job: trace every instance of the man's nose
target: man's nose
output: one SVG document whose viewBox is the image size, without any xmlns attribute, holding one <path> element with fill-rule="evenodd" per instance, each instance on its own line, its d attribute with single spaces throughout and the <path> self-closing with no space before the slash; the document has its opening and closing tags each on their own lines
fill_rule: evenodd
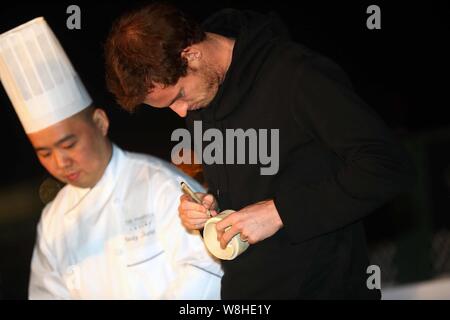
<svg viewBox="0 0 450 320">
<path fill-rule="evenodd" d="M 186 117 L 188 109 L 188 105 L 186 102 L 180 101 L 178 101 L 169 106 L 170 108 L 171 109 L 181 117 Z"/>
</svg>

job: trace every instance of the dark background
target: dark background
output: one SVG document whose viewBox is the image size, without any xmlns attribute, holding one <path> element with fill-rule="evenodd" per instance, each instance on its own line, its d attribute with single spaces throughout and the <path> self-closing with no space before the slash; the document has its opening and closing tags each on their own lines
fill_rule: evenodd
<svg viewBox="0 0 450 320">
<path fill-rule="evenodd" d="M 412 192 L 399 197 L 369 217 L 366 222 L 369 243 L 373 262 L 381 266 L 384 283 L 393 284 L 429 279 L 450 271 L 450 235 L 450 204 L 450 120 L 448 116 L 449 54 L 446 43 L 449 37 L 449 5 L 443 1 L 429 2 L 420 4 L 403 1 L 356 1 L 352 2 L 310 1 L 271 1 L 267 2 L 247 1 L 172 1 L 201 21 L 220 8 L 232 7 L 263 12 L 276 11 L 288 25 L 294 39 L 335 60 L 345 69 L 353 81 L 357 93 L 374 108 L 395 132 L 408 149 L 417 166 L 419 180 Z M 169 160 L 171 147 L 170 136 L 173 130 L 184 125 L 183 120 L 170 110 L 142 108 L 132 116 L 119 109 L 104 85 L 103 44 L 112 21 L 123 12 L 145 1 L 108 1 L 12 2 L 0 5 L 0 34 L 38 16 L 44 16 L 61 43 L 95 102 L 106 109 L 111 121 L 110 137 L 119 145 L 130 150 L 149 153 Z M 0 166 L 2 170 L 0 182 L 0 299 L 25 299 L 27 294 L 29 267 L 37 222 L 42 208 L 42 183 L 49 177 L 38 162 L 6 94 L 0 85 Z M 381 30 L 370 30 L 366 28 L 367 6 L 375 4 L 381 8 Z M 68 30 L 66 8 L 73 3 L 81 8 L 81 30 Z"/>
</svg>

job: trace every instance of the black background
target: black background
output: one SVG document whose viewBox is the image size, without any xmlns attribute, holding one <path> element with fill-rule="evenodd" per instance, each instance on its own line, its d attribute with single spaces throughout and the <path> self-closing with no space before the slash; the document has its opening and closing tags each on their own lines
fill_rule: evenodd
<svg viewBox="0 0 450 320">
<path fill-rule="evenodd" d="M 376 110 L 401 139 L 412 139 L 448 128 L 450 119 L 447 115 L 449 75 L 448 24 L 449 6 L 447 2 L 441 1 L 416 3 L 408 1 L 294 1 L 289 2 L 279 1 L 260 2 L 256 1 L 172 1 L 201 21 L 219 8 L 233 7 L 263 12 L 276 11 L 288 25 L 294 39 L 332 58 L 345 69 L 354 83 L 357 93 Z M 119 145 L 129 150 L 150 153 L 169 160 L 171 147 L 170 136 L 175 128 L 184 127 L 184 121 L 170 110 L 155 110 L 147 107 L 141 108 L 135 115 L 130 115 L 120 109 L 107 91 L 104 83 L 103 44 L 112 21 L 123 12 L 146 2 L 129 0 L 125 1 L 74 1 L 42 2 L 4 1 L 0 6 L 0 34 L 37 16 L 43 16 L 54 31 L 97 105 L 105 108 L 111 120 L 110 138 Z M 38 162 L 5 92 L 0 85 L 0 137 L 1 141 L 0 158 L 0 194 L 4 194 L 18 186 L 26 186 L 19 190 L 38 194 L 39 185 L 47 175 Z M 4 223 L 0 217 L 0 298 L 26 298 L 29 262 L 34 239 L 35 225 L 39 217 L 39 211 L 24 217 L 6 219 Z M 66 8 L 73 3 L 81 8 L 81 30 L 68 30 L 66 26 L 67 15 Z M 381 8 L 381 30 L 369 30 L 366 26 L 367 17 L 366 8 L 374 3 Z M 432 150 L 432 158 L 441 164 L 444 170 L 450 161 L 447 141 L 445 139 Z M 13 205 L 1 201 L 21 202 L 20 198 L 10 198 L 6 196 L 0 199 L 0 215 L 8 215 L 7 209 Z M 389 226 L 382 230 L 378 228 L 368 228 L 370 237 L 377 239 L 390 232 Z M 439 203 L 440 199 L 447 199 L 444 203 L 448 204 L 448 189 L 440 188 L 434 203 Z M 437 223 L 448 223 L 442 218 L 436 218 Z M 431 189 L 431 185 L 425 185 L 425 190 Z"/>
</svg>

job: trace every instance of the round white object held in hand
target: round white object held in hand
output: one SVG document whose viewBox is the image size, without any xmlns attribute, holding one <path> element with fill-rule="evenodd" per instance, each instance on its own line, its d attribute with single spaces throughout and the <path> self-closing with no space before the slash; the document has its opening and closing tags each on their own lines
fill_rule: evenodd
<svg viewBox="0 0 450 320">
<path fill-rule="evenodd" d="M 208 250 L 216 257 L 223 260 L 231 260 L 235 259 L 238 255 L 242 254 L 249 246 L 248 240 L 242 240 L 240 237 L 240 233 L 237 234 L 232 238 L 224 249 L 221 248 L 220 243 L 217 239 L 217 235 L 216 224 L 223 219 L 234 212 L 234 210 L 225 210 L 219 214 L 214 217 L 210 218 L 205 224 L 203 232 L 203 236 L 205 244 Z M 225 229 L 227 230 L 232 227 L 230 226 Z"/>
</svg>

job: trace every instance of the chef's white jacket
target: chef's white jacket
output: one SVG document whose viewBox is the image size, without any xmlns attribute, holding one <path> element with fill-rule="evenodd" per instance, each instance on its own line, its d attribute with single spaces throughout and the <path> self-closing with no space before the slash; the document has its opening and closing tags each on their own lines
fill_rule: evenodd
<svg viewBox="0 0 450 320">
<path fill-rule="evenodd" d="M 29 299 L 219 299 L 222 271 L 219 263 L 210 256 L 198 232 L 188 232 L 182 225 L 178 215 L 180 191 L 180 181 L 185 180 L 195 191 L 203 190 L 198 184 L 171 165 L 159 159 L 150 156 L 126 152 L 113 145 L 113 154 L 103 176 L 95 187 L 87 189 L 66 185 L 58 194 L 54 200 L 45 207 L 38 226 L 37 238 L 32 260 L 29 293 Z"/>
</svg>

